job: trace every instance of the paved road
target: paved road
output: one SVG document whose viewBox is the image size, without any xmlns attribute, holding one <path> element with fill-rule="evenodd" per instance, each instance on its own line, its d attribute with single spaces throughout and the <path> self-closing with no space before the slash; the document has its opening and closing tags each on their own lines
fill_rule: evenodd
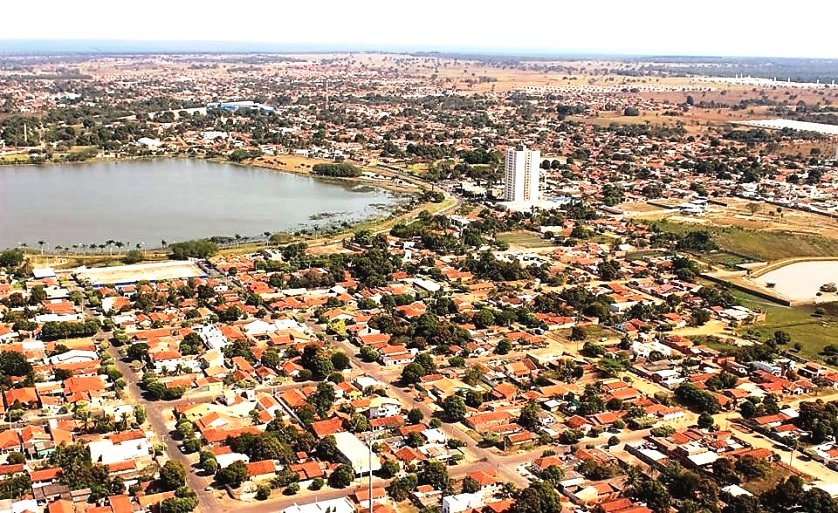
<svg viewBox="0 0 838 513">
<path fill-rule="evenodd" d="M 399 400 L 405 405 L 412 405 L 423 413 L 426 418 L 432 418 L 435 413 L 426 402 L 416 402 L 412 394 L 390 383 L 392 372 L 385 370 L 379 363 L 367 363 L 357 358 L 358 348 L 346 340 L 333 342 L 344 351 L 353 361 L 354 365 L 360 369 L 367 375 L 389 386 L 387 390 L 390 395 Z M 462 429 L 454 424 L 444 423 L 440 429 L 449 438 L 457 438 L 463 440 L 466 444 L 464 451 L 467 455 L 467 460 L 474 461 L 495 461 L 499 455 L 491 450 L 483 448 Z M 525 478 L 516 472 L 514 468 L 507 465 L 497 468 L 499 476 L 520 486 L 526 486 L 528 482 Z"/>
<path fill-rule="evenodd" d="M 177 443 L 171 436 L 165 422 L 164 411 L 173 407 L 173 403 L 169 403 L 161 401 L 149 401 L 144 398 L 141 390 L 137 384 L 140 380 L 137 374 L 132 370 L 128 364 L 122 361 L 116 348 L 110 346 L 109 352 L 113 358 L 119 371 L 124 375 L 127 383 L 126 390 L 126 401 L 144 406 L 147 416 L 147 420 L 158 439 L 164 442 L 168 458 L 181 462 L 187 471 L 187 486 L 197 492 L 199 503 L 197 511 L 211 513 L 221 511 L 214 497 L 203 490 L 209 483 L 209 479 L 200 477 L 191 471 L 192 459 L 180 451 Z"/>
</svg>

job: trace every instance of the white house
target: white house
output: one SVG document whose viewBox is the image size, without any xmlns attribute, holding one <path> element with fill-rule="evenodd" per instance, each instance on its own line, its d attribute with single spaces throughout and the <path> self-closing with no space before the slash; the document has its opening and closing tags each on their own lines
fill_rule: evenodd
<svg viewBox="0 0 838 513">
<path fill-rule="evenodd" d="M 282 513 L 355 513 L 355 507 L 347 497 L 342 497 L 337 499 L 325 500 L 321 500 L 314 503 L 299 505 L 295 504 L 283 510 Z"/>
<path fill-rule="evenodd" d="M 374 397 L 370 402 L 368 413 L 369 418 L 377 418 L 392 417 L 398 415 L 401 411 L 401 405 L 399 401 L 388 397 Z"/>
<path fill-rule="evenodd" d="M 337 448 L 340 454 L 340 459 L 352 467 L 356 475 L 361 475 L 368 474 L 370 471 L 375 472 L 381 469 L 381 463 L 379 457 L 373 453 L 371 454 L 369 448 L 353 434 L 348 432 L 340 432 L 333 435 L 335 437 Z"/>
<path fill-rule="evenodd" d="M 88 351 L 73 349 L 51 357 L 49 359 L 50 364 L 54 365 L 59 364 L 70 364 L 95 361 L 100 359 L 96 351 Z"/>
<path fill-rule="evenodd" d="M 132 460 L 147 456 L 151 453 L 152 446 L 150 442 L 142 431 L 136 430 L 112 434 L 109 438 L 105 438 L 101 440 L 91 442 L 87 445 L 91 455 L 91 461 L 94 463 L 101 463 L 104 465 Z"/>
<path fill-rule="evenodd" d="M 473 509 L 480 509 L 485 505 L 483 501 L 483 493 L 463 493 L 459 494 L 443 497 L 442 506 L 442 513 L 457 513 Z"/>
<path fill-rule="evenodd" d="M 194 326 L 193 329 L 201 338 L 208 349 L 222 349 L 229 344 L 229 341 L 221 331 L 219 327 L 214 325 L 208 325 L 206 326 Z"/>
</svg>

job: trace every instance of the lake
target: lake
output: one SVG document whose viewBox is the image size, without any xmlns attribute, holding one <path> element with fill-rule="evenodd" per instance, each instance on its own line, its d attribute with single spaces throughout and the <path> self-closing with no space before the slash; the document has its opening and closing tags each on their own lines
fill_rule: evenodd
<svg viewBox="0 0 838 513">
<path fill-rule="evenodd" d="M 793 263 L 779 268 L 753 279 L 754 282 L 762 286 L 773 283 L 773 290 L 789 299 L 798 301 L 835 300 L 835 294 L 825 293 L 819 298 L 817 294 L 821 286 L 827 283 L 838 283 L 838 260 L 835 261 L 813 261 Z"/>
<path fill-rule="evenodd" d="M 145 247 L 159 247 L 162 240 L 173 242 L 214 236 L 260 236 L 265 231 L 278 232 L 345 222 L 354 222 L 383 214 L 398 201 L 397 196 L 385 190 L 350 182 L 334 181 L 259 168 L 184 159 L 163 159 L 81 164 L 59 164 L 39 166 L 0 166 L 0 248 L 14 247 L 23 242 L 36 249 L 40 239 L 47 242 L 46 249 L 77 244 L 101 244 L 110 239 L 131 244 L 144 243 Z"/>
</svg>

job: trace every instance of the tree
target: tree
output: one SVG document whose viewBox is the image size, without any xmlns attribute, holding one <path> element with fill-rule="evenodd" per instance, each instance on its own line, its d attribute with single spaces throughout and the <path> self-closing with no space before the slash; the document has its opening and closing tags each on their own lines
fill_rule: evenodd
<svg viewBox="0 0 838 513">
<path fill-rule="evenodd" d="M 562 432 L 559 439 L 561 443 L 567 445 L 571 445 L 575 444 L 584 437 L 584 433 L 579 430 L 569 429 Z"/>
<path fill-rule="evenodd" d="M 561 499 L 555 488 L 550 484 L 544 481 L 539 481 L 534 483 L 519 493 L 516 499 L 514 509 L 515 513 L 560 513 L 562 510 Z"/>
<path fill-rule="evenodd" d="M 301 358 L 301 365 L 306 369 L 310 370 L 314 379 L 319 381 L 325 379 L 334 369 L 331 359 L 324 349 L 319 346 L 314 344 L 310 344 L 304 348 Z"/>
<path fill-rule="evenodd" d="M 570 333 L 569 340 L 574 341 L 584 341 L 587 337 L 587 332 L 583 327 L 579 326 L 573 326 Z"/>
<path fill-rule="evenodd" d="M 337 446 L 335 436 L 330 435 L 323 438 L 318 441 L 316 450 L 319 457 L 325 460 L 331 461 L 335 461 L 339 453 Z"/>
<path fill-rule="evenodd" d="M 335 401 L 336 395 L 335 390 L 333 385 L 327 382 L 319 383 L 315 392 L 307 398 L 307 402 L 313 406 L 321 418 L 325 418 L 329 410 Z"/>
<path fill-rule="evenodd" d="M 715 422 L 712 415 L 706 412 L 702 412 L 699 416 L 697 422 L 698 427 L 703 429 L 707 429 L 712 428 Z"/>
<path fill-rule="evenodd" d="M 495 320 L 493 312 L 489 309 L 484 308 L 473 315 L 472 321 L 478 329 L 484 329 L 495 324 Z"/>
<path fill-rule="evenodd" d="M 408 412 L 407 417 L 408 421 L 412 424 L 417 424 L 423 421 L 424 415 L 421 410 L 417 408 L 413 408 Z"/>
<path fill-rule="evenodd" d="M 411 492 L 413 492 L 418 483 L 418 477 L 414 474 L 409 474 L 404 477 L 393 479 L 388 485 L 386 489 L 388 494 L 394 501 L 399 502 L 406 500 Z"/>
<path fill-rule="evenodd" d="M 2 351 L 0 354 L 0 378 L 11 377 L 17 377 L 32 376 L 33 372 L 32 366 L 26 359 L 23 354 L 12 351 Z"/>
<path fill-rule="evenodd" d="M 538 415 L 540 408 L 534 401 L 530 401 L 521 409 L 517 423 L 521 426 L 530 431 L 535 431 L 539 429 L 540 425 L 539 415 Z"/>
<path fill-rule="evenodd" d="M 265 351 L 261 358 L 261 364 L 273 370 L 277 370 L 282 363 L 282 359 L 279 353 L 276 349 L 272 348 Z"/>
<path fill-rule="evenodd" d="M 720 412 L 720 406 L 717 398 L 708 392 L 699 388 L 691 383 L 683 383 L 675 390 L 675 396 L 683 403 L 692 409 L 701 412 L 706 412 L 710 414 L 714 414 Z"/>
<path fill-rule="evenodd" d="M 713 475 L 716 479 L 722 485 L 739 484 L 740 479 L 735 470 L 733 462 L 728 458 L 719 458 L 713 462 L 712 467 Z"/>
<path fill-rule="evenodd" d="M 342 370 L 350 368 L 350 361 L 348 356 L 342 351 L 339 351 L 332 354 L 331 359 L 334 369 L 338 370 Z"/>
<path fill-rule="evenodd" d="M 672 501 L 672 497 L 664 485 L 660 481 L 648 479 L 644 479 L 639 483 L 628 491 L 629 495 L 641 501 L 645 502 L 648 507 L 657 513 L 664 513 L 670 510 Z"/>
<path fill-rule="evenodd" d="M 560 482 L 564 479 L 565 475 L 564 470 L 560 466 L 556 465 L 552 465 L 542 471 L 540 475 L 541 479 L 552 485 L 553 487 L 558 488 Z"/>
<path fill-rule="evenodd" d="M 780 330 L 773 332 L 773 338 L 774 342 L 778 345 L 785 345 L 790 344 L 792 340 L 790 335 L 787 332 Z"/>
<path fill-rule="evenodd" d="M 512 349 L 512 343 L 506 338 L 502 338 L 498 343 L 495 349 L 495 352 L 500 355 L 505 355 L 509 353 Z"/>
<path fill-rule="evenodd" d="M 466 393 L 465 402 L 467 405 L 473 408 L 478 408 L 484 402 L 485 396 L 483 391 L 479 390 L 471 389 Z"/>
<path fill-rule="evenodd" d="M 481 487 L 480 483 L 475 479 L 468 475 L 462 482 L 462 493 L 475 493 L 480 491 Z"/>
<path fill-rule="evenodd" d="M 168 491 L 175 490 L 185 485 L 186 481 L 186 470 L 180 462 L 172 460 L 168 460 L 159 471 L 160 477 L 160 482 L 163 489 Z"/>
<path fill-rule="evenodd" d="M 128 347 L 126 354 L 129 359 L 134 360 L 140 361 L 144 361 L 148 353 L 148 344 L 140 342 L 139 343 L 135 343 Z"/>
<path fill-rule="evenodd" d="M 708 322 L 711 318 L 711 314 L 710 310 L 704 309 L 699 309 L 692 312 L 692 324 L 695 326 L 702 326 Z"/>
<path fill-rule="evenodd" d="M 382 465 L 382 467 L 379 473 L 382 478 L 388 479 L 396 476 L 400 470 L 400 466 L 396 461 L 388 459 Z"/>
<path fill-rule="evenodd" d="M 414 384 L 419 382 L 422 377 L 426 375 L 426 372 L 423 366 L 415 362 L 411 362 L 403 368 L 401 376 L 402 381 L 407 384 Z"/>
<path fill-rule="evenodd" d="M 134 264 L 138 263 L 142 261 L 144 257 L 141 251 L 136 249 L 132 249 L 127 252 L 122 261 L 126 264 Z"/>
<path fill-rule="evenodd" d="M 271 489 L 268 485 L 264 484 L 257 485 L 256 499 L 262 501 L 269 499 L 271 494 Z M 299 485 L 296 486 L 299 488 Z"/>
<path fill-rule="evenodd" d="M 429 460 L 421 467 L 417 475 L 419 484 L 424 485 L 431 485 L 436 489 L 445 492 L 450 490 L 450 478 L 446 464 L 437 460 Z"/>
<path fill-rule="evenodd" d="M 374 348 L 370 346 L 363 346 L 360 350 L 360 355 L 363 361 L 369 363 L 377 361 L 380 357 L 380 353 Z"/>
<path fill-rule="evenodd" d="M 443 409 L 447 417 L 453 422 L 458 422 L 464 420 L 467 409 L 463 398 L 458 395 L 451 395 L 444 400 Z"/>
<path fill-rule="evenodd" d="M 757 411 L 757 406 L 753 402 L 746 400 L 741 403 L 740 408 L 740 414 L 744 419 L 748 419 L 752 418 L 756 415 Z"/>
<path fill-rule="evenodd" d="M 215 474 L 218 469 L 218 463 L 216 459 L 214 454 L 210 451 L 200 451 L 199 467 L 204 471 L 209 474 Z"/>
<path fill-rule="evenodd" d="M 237 460 L 219 471 L 216 475 L 216 480 L 221 484 L 230 486 L 237 489 L 247 478 L 248 474 L 247 466 L 242 460 Z"/>
<path fill-rule="evenodd" d="M 26 459 L 22 453 L 18 452 L 12 452 L 8 454 L 6 463 L 11 465 L 25 463 Z"/>
<path fill-rule="evenodd" d="M 351 466 L 343 464 L 335 469 L 328 479 L 328 484 L 334 488 L 344 488 L 350 485 L 354 479 L 354 472 Z"/>
<path fill-rule="evenodd" d="M 770 468 L 770 463 L 762 459 L 756 458 L 750 455 L 745 455 L 737 460 L 734 465 L 737 472 L 747 480 L 758 479 L 766 475 Z"/>
</svg>

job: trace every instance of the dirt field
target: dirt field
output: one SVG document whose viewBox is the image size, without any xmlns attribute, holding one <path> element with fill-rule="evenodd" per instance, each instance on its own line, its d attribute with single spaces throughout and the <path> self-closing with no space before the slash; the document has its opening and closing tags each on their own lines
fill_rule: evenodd
<svg viewBox="0 0 838 513">
<path fill-rule="evenodd" d="M 76 274 L 81 281 L 89 281 L 94 284 L 109 284 L 132 283 L 143 280 L 154 281 L 160 281 L 205 276 L 204 272 L 196 263 L 181 261 L 167 262 L 86 269 Z"/>
</svg>

